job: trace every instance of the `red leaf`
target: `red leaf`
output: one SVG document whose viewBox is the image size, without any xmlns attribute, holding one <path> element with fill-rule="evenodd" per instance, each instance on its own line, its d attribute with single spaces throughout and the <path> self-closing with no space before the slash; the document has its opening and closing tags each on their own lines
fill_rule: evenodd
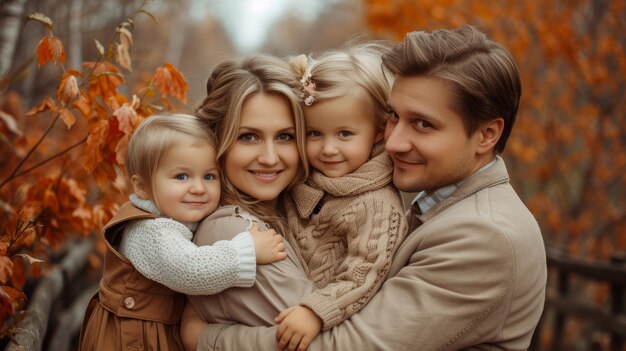
<svg viewBox="0 0 626 351">
<path fill-rule="evenodd" d="M 50 61 L 64 63 L 66 59 L 66 54 L 62 43 L 60 39 L 52 35 L 48 35 L 41 39 L 37 47 L 37 51 L 36 53 L 38 61 L 38 67 L 39 67 Z"/>
</svg>

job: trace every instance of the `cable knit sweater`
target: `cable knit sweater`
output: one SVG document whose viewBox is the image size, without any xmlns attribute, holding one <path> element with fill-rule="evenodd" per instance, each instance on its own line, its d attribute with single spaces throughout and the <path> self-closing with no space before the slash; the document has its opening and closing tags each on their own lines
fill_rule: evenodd
<svg viewBox="0 0 626 351">
<path fill-rule="evenodd" d="M 249 232 L 242 232 L 230 240 L 217 242 L 212 245 L 199 247 L 191 242 L 197 223 L 182 223 L 169 218 L 157 218 L 155 219 L 143 219 L 131 221 L 124 230 L 119 250 L 132 263 L 134 267 L 146 277 L 162 284 L 175 291 L 191 295 L 200 295 L 215 294 L 231 287 L 251 287 L 255 282 L 256 261 L 254 243 Z M 151 201 L 142 199 L 133 194 L 129 200 L 137 207 L 148 212 L 160 215 L 158 208 Z"/>
<path fill-rule="evenodd" d="M 301 304 L 310 308 L 323 320 L 323 328 L 328 329 L 340 323 L 365 306 L 382 284 L 388 272 L 394 253 L 406 234 L 407 226 L 400 194 L 392 185 L 393 163 L 387 154 L 381 154 L 364 164 L 353 173 L 337 178 L 330 178 L 317 171 L 313 172 L 305 184 L 296 185 L 285 204 L 291 233 L 287 233 L 288 240 L 294 247 L 310 279 L 314 281 L 319 290 L 304 299 Z"/>
</svg>

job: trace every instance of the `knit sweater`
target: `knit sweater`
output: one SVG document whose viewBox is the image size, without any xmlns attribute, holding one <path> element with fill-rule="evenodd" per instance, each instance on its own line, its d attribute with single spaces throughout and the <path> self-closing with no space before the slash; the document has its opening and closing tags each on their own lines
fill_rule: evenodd
<svg viewBox="0 0 626 351">
<path fill-rule="evenodd" d="M 133 265 L 141 273 L 146 277 L 164 285 L 175 291 L 191 295 L 201 295 L 214 294 L 231 287 L 251 287 L 255 282 L 256 260 L 253 240 L 249 232 L 242 232 L 230 240 L 217 242 L 212 245 L 199 247 L 191 242 L 197 223 L 182 223 L 169 218 L 135 220 L 128 224 L 124 231 L 119 250 Z M 160 215 L 158 208 L 151 201 L 140 199 L 134 193 L 129 200 L 137 207 L 148 212 Z"/>
<path fill-rule="evenodd" d="M 330 178 L 315 170 L 306 182 L 295 186 L 286 202 L 287 217 L 291 232 L 287 234 L 287 239 L 293 246 L 310 279 L 314 281 L 319 290 L 304 299 L 301 304 L 310 308 L 323 320 L 323 329 L 328 329 L 340 323 L 365 306 L 382 284 L 388 272 L 394 253 L 406 234 L 407 226 L 400 194 L 392 185 L 392 161 L 386 153 L 372 159 L 350 174 L 337 178 Z"/>
</svg>

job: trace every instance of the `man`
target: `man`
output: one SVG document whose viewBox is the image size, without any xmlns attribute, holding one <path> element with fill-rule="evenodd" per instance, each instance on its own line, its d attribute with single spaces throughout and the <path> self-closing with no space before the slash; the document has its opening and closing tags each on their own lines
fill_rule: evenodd
<svg viewBox="0 0 626 351">
<path fill-rule="evenodd" d="M 527 350 L 543 308 L 547 272 L 544 245 L 538 224 L 510 185 L 504 162 L 498 155 L 503 151 L 515 120 L 521 94 L 521 86 L 516 66 L 510 54 L 473 27 L 467 26 L 459 29 L 408 33 L 405 40 L 384 57 L 385 66 L 396 75 L 389 101 L 391 115 L 386 127 L 386 149 L 394 161 L 394 185 L 404 192 L 419 192 L 407 214 L 411 227 L 408 236 L 398 249 L 386 281 L 366 307 L 341 324 L 319 335 L 309 346 L 308 350 L 425 350 L 492 349 Z M 209 325 L 199 339 L 199 350 L 295 349 L 298 345 L 287 345 L 284 340 L 275 340 L 276 328 L 256 328 L 239 325 Z M 182 328 L 183 338 L 196 340 L 198 333 L 191 322 Z"/>
</svg>

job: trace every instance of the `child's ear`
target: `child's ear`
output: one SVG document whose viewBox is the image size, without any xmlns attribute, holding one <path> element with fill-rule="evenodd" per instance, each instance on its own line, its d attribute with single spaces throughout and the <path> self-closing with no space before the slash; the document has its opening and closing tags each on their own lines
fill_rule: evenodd
<svg viewBox="0 0 626 351">
<path fill-rule="evenodd" d="M 384 139 L 384 130 L 380 130 L 382 131 L 378 131 L 375 137 L 375 144 L 382 142 Z"/>
<path fill-rule="evenodd" d="M 143 199 L 149 199 L 149 195 L 148 186 L 141 176 L 138 175 L 134 175 L 131 177 L 131 181 L 134 193 L 139 197 Z"/>
</svg>

